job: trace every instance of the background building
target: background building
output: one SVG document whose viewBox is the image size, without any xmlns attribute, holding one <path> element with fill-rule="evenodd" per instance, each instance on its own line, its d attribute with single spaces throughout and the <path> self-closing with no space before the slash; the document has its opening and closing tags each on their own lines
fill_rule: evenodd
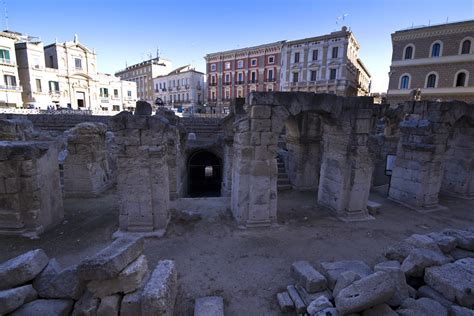
<svg viewBox="0 0 474 316">
<path fill-rule="evenodd" d="M 358 57 L 358 53 L 360 46 L 352 32 L 348 31 L 347 27 L 342 27 L 341 31 L 333 32 L 327 35 L 286 42 L 282 51 L 282 63 L 281 86 L 281 91 L 304 91 L 320 93 L 332 93 L 344 96 L 364 96 L 369 94 L 370 90 L 370 75 L 366 68 Z"/>
<path fill-rule="evenodd" d="M 252 47 L 228 51 L 209 54 L 205 55 L 207 76 L 207 104 L 211 112 L 217 111 L 218 112 L 227 111 L 230 104 L 230 100 L 239 97 L 244 97 L 249 93 L 253 91 L 279 91 L 280 83 L 281 52 L 284 42 L 278 42 Z"/>
<path fill-rule="evenodd" d="M 96 53 L 80 43 L 76 35 L 73 41 L 51 44 L 43 47 L 43 43 L 36 38 L 17 34 L 15 47 L 19 76 L 23 87 L 22 94 L 22 100 L 23 106 L 44 109 L 61 107 L 79 110 L 90 110 L 97 113 L 105 111 L 111 113 L 123 110 L 135 105 L 136 98 L 136 85 L 130 82 L 122 83 L 119 78 L 109 75 L 96 73 L 97 64 Z"/>
<path fill-rule="evenodd" d="M 154 78 L 155 96 L 155 104 L 162 105 L 179 113 L 189 113 L 202 112 L 202 108 L 204 100 L 204 74 L 197 71 L 189 65 L 187 65 L 174 70 L 168 74 Z"/>
<path fill-rule="evenodd" d="M 389 76 L 389 85 L 387 95 L 388 103 L 395 103 L 413 99 L 413 90 L 418 89 L 422 100 L 459 100 L 474 103 L 474 20 L 468 21 L 421 27 L 397 31 L 392 34 L 393 53 Z"/>
<path fill-rule="evenodd" d="M 17 61 L 16 62 L 15 48 L 16 34 L 8 32 L 0 32 L 0 70 L 1 74 L 0 83 L 0 107 L 20 107 L 22 103 L 21 96 L 22 88 L 20 84 Z"/>
<path fill-rule="evenodd" d="M 140 100 L 144 100 L 154 105 L 154 94 L 155 96 L 153 78 L 159 76 L 168 74 L 172 69 L 172 65 L 171 61 L 158 57 L 152 58 L 143 62 L 126 67 L 124 70 L 118 71 L 115 75 L 124 80 L 135 82 L 137 87 L 137 95 Z"/>
</svg>

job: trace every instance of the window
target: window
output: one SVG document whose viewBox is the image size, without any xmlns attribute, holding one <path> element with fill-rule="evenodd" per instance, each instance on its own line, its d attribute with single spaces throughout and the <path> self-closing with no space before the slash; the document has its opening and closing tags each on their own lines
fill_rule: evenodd
<svg viewBox="0 0 474 316">
<path fill-rule="evenodd" d="M 108 88 L 100 88 L 100 97 L 102 97 L 107 98 L 108 96 Z"/>
<path fill-rule="evenodd" d="M 299 73 L 297 72 L 293 72 L 293 81 L 291 82 L 297 83 L 298 81 Z"/>
<path fill-rule="evenodd" d="M 211 64 L 211 71 L 216 71 L 216 64 Z"/>
<path fill-rule="evenodd" d="M 431 57 L 439 57 L 441 54 L 441 44 L 439 43 L 435 43 L 432 45 L 431 52 Z"/>
<path fill-rule="evenodd" d="M 230 99 L 230 92 L 231 91 L 227 90 L 225 92 L 225 97 L 227 100 Z"/>
<path fill-rule="evenodd" d="M 118 105 L 113 105 L 112 110 L 113 111 L 120 111 L 120 106 Z"/>
<path fill-rule="evenodd" d="M 251 66 L 256 66 L 257 64 L 257 59 L 251 59 Z"/>
<path fill-rule="evenodd" d="M 132 96 L 132 91 L 130 90 L 127 91 L 127 95 L 130 99 Z"/>
<path fill-rule="evenodd" d="M 243 60 L 238 60 L 237 63 L 237 68 L 243 68 L 244 63 Z"/>
<path fill-rule="evenodd" d="M 36 84 L 36 90 L 38 93 L 42 92 L 41 79 L 37 79 L 35 80 Z"/>
<path fill-rule="evenodd" d="M 405 48 L 404 59 L 412 59 L 413 57 L 413 46 L 408 46 Z"/>
<path fill-rule="evenodd" d="M 267 90 L 268 92 L 272 92 L 273 91 L 272 87 L 268 87 Z"/>
<path fill-rule="evenodd" d="M 212 100 L 216 100 L 216 95 L 215 91 L 212 91 L 211 95 L 212 93 Z"/>
<path fill-rule="evenodd" d="M 117 98 L 118 98 L 119 94 L 118 96 L 118 89 L 114 89 L 114 97 Z"/>
<path fill-rule="evenodd" d="M 436 74 L 429 74 L 427 78 L 426 87 L 427 88 L 435 88 L 436 86 L 437 77 Z"/>
<path fill-rule="evenodd" d="M 465 87 L 466 85 L 467 77 L 466 72 L 462 72 L 464 71 L 457 73 L 455 85 L 457 87 Z"/>
<path fill-rule="evenodd" d="M 0 61 L 4 63 L 10 63 L 10 54 L 9 50 L 5 49 L 0 49 Z"/>
<path fill-rule="evenodd" d="M 320 51 L 316 50 L 313 50 L 312 53 L 312 60 L 314 61 L 318 60 L 318 52 Z"/>
<path fill-rule="evenodd" d="M 231 63 L 229 62 L 225 62 L 225 69 L 228 70 L 231 68 Z"/>
<path fill-rule="evenodd" d="M 401 77 L 400 84 L 400 89 L 409 89 L 409 87 L 410 77 L 408 75 L 404 75 Z"/>
<path fill-rule="evenodd" d="M 254 83 L 256 82 L 256 73 L 257 72 L 253 71 L 251 73 L 251 82 Z"/>
<path fill-rule="evenodd" d="M 274 56 L 269 56 L 268 59 L 268 63 L 270 64 L 274 64 Z"/>
<path fill-rule="evenodd" d="M 8 75 L 4 75 L 5 85 L 10 86 L 16 86 L 16 77 L 14 76 Z"/>
<path fill-rule="evenodd" d="M 230 83 L 230 75 L 229 74 L 225 74 L 225 83 Z"/>
<path fill-rule="evenodd" d="M 311 70 L 310 73 L 310 81 L 316 81 L 317 71 L 313 70 Z"/>
<path fill-rule="evenodd" d="M 299 52 L 295 52 L 294 57 L 294 62 L 297 63 L 299 62 L 300 58 L 300 54 Z"/>
<path fill-rule="evenodd" d="M 180 95 L 178 93 L 177 97 L 177 101 L 180 102 Z"/>
<path fill-rule="evenodd" d="M 49 81 L 49 90 L 50 92 L 59 93 L 59 82 L 55 81 Z"/>
<path fill-rule="evenodd" d="M 82 70 L 82 60 L 79 58 L 75 58 L 75 69 L 78 70 Z"/>
<path fill-rule="evenodd" d="M 216 77 L 215 76 L 211 76 L 211 84 L 214 85 L 216 84 Z"/>
<path fill-rule="evenodd" d="M 464 40 L 462 43 L 461 54 L 470 54 L 471 46 L 471 41 L 469 40 Z"/>
<path fill-rule="evenodd" d="M 242 73 L 238 73 L 238 82 L 241 83 L 243 82 L 243 74 Z"/>
<path fill-rule="evenodd" d="M 339 47 L 333 47 L 332 50 L 332 58 L 338 58 L 338 51 Z"/>
<path fill-rule="evenodd" d="M 273 69 L 269 69 L 268 72 L 268 81 L 273 81 Z"/>
<path fill-rule="evenodd" d="M 186 101 L 189 101 L 189 93 L 186 93 Z"/>
<path fill-rule="evenodd" d="M 337 69 L 330 69 L 330 78 L 328 79 L 333 80 L 337 79 L 336 78 L 337 73 Z"/>
</svg>

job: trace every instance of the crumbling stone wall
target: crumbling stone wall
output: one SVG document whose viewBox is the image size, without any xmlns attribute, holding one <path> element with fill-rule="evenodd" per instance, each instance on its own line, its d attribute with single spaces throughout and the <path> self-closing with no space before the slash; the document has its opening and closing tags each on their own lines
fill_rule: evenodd
<svg viewBox="0 0 474 316">
<path fill-rule="evenodd" d="M 168 167 L 169 155 L 174 155 L 175 151 L 169 149 L 168 142 L 170 135 L 176 135 L 176 127 L 170 125 L 168 120 L 161 116 L 132 115 L 128 112 L 122 112 L 112 118 L 110 123 L 115 136 L 118 149 L 118 165 L 117 190 L 120 201 L 119 227 L 121 231 L 134 232 L 145 232 L 157 234 L 163 234 L 169 220 L 170 183 L 169 178 L 170 172 Z"/>
<path fill-rule="evenodd" d="M 85 122 L 77 125 L 65 133 L 67 141 L 67 155 L 64 164 L 64 187 L 66 196 L 96 196 L 112 186 L 114 178 L 113 170 L 109 164 L 111 158 L 108 152 L 108 147 L 106 138 L 107 126 L 102 123 Z"/>
<path fill-rule="evenodd" d="M 0 234 L 23 236 L 35 238 L 45 230 L 59 223 L 63 218 L 63 203 L 57 161 L 58 152 L 56 144 L 51 142 L 25 141 L 0 141 Z"/>
<path fill-rule="evenodd" d="M 235 122 L 234 157 L 232 180 L 232 211 L 235 218 L 247 226 L 256 226 L 269 225 L 276 221 L 277 199 L 277 163 L 276 159 L 277 153 L 278 137 L 285 123 L 290 116 L 294 117 L 303 113 L 315 113 L 321 116 L 324 123 L 323 132 L 324 149 L 321 164 L 318 193 L 318 203 L 331 209 L 343 220 L 359 220 L 368 218 L 366 206 L 370 187 L 370 179 L 372 172 L 372 165 L 368 145 L 368 135 L 370 130 L 372 98 L 345 98 L 332 95 L 305 93 L 252 93 L 249 99 L 248 114 Z"/>
</svg>

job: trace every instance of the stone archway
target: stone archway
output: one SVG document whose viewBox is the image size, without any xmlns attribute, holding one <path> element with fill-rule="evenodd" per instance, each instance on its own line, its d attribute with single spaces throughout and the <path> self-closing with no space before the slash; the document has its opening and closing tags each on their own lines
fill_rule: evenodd
<svg viewBox="0 0 474 316">
<path fill-rule="evenodd" d="M 187 166 L 188 174 L 187 172 L 188 194 L 191 197 L 216 197 L 221 195 L 222 171 L 222 163 L 220 158 L 210 151 L 204 150 L 199 150 L 194 152 L 189 156 Z"/>
<path fill-rule="evenodd" d="M 277 221 L 277 167 L 276 154 L 279 135 L 289 117 L 307 113 L 316 113 L 322 118 L 324 147 L 319 178 L 318 203 L 334 211 L 338 217 L 344 220 L 361 220 L 369 218 L 366 207 L 370 188 L 370 180 L 372 172 L 372 165 L 368 147 L 368 136 L 372 114 L 372 98 L 346 98 L 327 94 L 275 92 L 271 93 L 253 93 L 249 95 L 248 114 L 235 123 L 233 176 L 231 209 L 236 220 L 247 226 L 267 226 Z"/>
</svg>

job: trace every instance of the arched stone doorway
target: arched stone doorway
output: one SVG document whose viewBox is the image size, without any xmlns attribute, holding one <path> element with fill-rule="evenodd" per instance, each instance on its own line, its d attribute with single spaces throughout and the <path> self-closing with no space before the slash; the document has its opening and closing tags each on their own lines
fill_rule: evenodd
<svg viewBox="0 0 474 316">
<path fill-rule="evenodd" d="M 191 197 L 217 197 L 221 195 L 222 169 L 222 163 L 220 158 L 210 151 L 204 150 L 200 150 L 191 154 L 188 160 L 188 195 Z"/>
</svg>

